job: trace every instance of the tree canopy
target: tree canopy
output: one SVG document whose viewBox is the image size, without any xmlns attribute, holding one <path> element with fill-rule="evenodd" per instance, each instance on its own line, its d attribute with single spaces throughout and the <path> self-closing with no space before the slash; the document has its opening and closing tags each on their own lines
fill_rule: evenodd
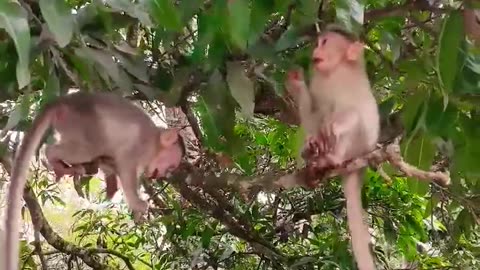
<svg viewBox="0 0 480 270">
<path fill-rule="evenodd" d="M 371 231 L 374 254 L 380 269 L 476 269 L 480 264 L 479 218 L 480 208 L 480 111 L 477 107 L 480 93 L 480 17 L 475 14 L 476 1 L 416 0 L 207 0 L 203 1 L 169 0 L 0 0 L 0 88 L 2 139 L 0 160 L 5 173 L 0 183 L 3 191 L 8 183 L 12 157 L 24 131 L 30 128 L 32 119 L 46 104 L 71 91 L 114 91 L 140 104 L 162 125 L 181 128 L 187 149 L 187 159 L 172 176 L 163 180 L 142 182 L 150 206 L 148 221 L 135 224 L 124 202 L 106 200 L 102 175 L 55 182 L 40 150 L 38 162 L 32 164 L 28 184 L 24 192 L 26 234 L 21 243 L 21 268 L 29 269 L 355 269 L 346 222 L 343 192 L 334 171 L 315 189 L 282 186 L 277 182 L 281 177 L 303 169 L 299 153 L 304 138 L 295 107 L 290 101 L 284 87 L 287 71 L 297 68 L 310 69 L 312 52 L 319 32 L 328 24 L 335 22 L 358 34 L 365 44 L 366 67 L 380 111 L 382 128 L 376 166 L 367 168 L 362 195 Z M 72 185 L 80 198 L 75 204 L 64 188 Z M 436 183 L 440 177 L 450 178 L 450 186 L 441 186 Z"/>
</svg>

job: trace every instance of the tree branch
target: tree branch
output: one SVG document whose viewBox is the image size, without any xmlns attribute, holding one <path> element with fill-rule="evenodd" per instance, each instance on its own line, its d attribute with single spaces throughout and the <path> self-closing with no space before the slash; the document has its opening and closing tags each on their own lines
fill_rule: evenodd
<svg viewBox="0 0 480 270">
<path fill-rule="evenodd" d="M 74 255 L 82 259 L 83 262 L 94 269 L 112 269 L 109 267 L 99 262 L 97 258 L 92 257 L 88 249 L 83 249 L 61 238 L 52 228 L 49 224 L 44 215 L 40 205 L 37 200 L 35 195 L 27 183 L 23 193 L 23 197 L 29 210 L 33 226 L 34 224 L 35 230 L 39 231 L 49 244 L 61 252 Z M 11 174 L 12 164 L 10 154 L 5 153 L 0 161 L 8 173 Z"/>
</svg>

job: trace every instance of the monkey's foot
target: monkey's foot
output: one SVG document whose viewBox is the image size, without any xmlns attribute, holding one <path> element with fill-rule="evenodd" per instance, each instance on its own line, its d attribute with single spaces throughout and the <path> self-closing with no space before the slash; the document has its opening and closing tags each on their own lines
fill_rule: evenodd
<svg viewBox="0 0 480 270">
<path fill-rule="evenodd" d="M 130 207 L 132 210 L 133 218 L 135 223 L 138 224 L 144 223 L 147 220 L 145 215 L 147 214 L 148 210 L 148 203 L 144 201 L 140 200 L 130 205 Z"/>
<path fill-rule="evenodd" d="M 140 214 L 142 215 L 147 213 L 148 209 L 148 203 L 145 201 L 144 201 L 137 197 L 136 199 L 127 201 L 128 203 L 129 208 L 135 213 L 135 212 Z"/>
</svg>

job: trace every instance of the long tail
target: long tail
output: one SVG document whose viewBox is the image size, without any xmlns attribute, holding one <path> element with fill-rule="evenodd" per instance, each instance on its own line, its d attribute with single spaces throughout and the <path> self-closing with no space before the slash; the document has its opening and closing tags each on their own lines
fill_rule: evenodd
<svg viewBox="0 0 480 270">
<path fill-rule="evenodd" d="M 18 269 L 19 259 L 19 232 L 21 215 L 21 200 L 27 179 L 27 173 L 31 159 L 40 143 L 43 136 L 51 124 L 51 109 L 48 108 L 39 114 L 33 122 L 30 130 L 26 133 L 22 142 L 16 154 L 10 178 L 10 183 L 8 192 L 7 207 L 7 212 L 5 220 L 5 243 L 4 247 L 6 251 L 4 261 L 2 262 L 3 270 L 14 270 Z"/>
<path fill-rule="evenodd" d="M 359 270 L 372 270 L 376 269 L 373 257 L 371 253 L 369 244 L 370 240 L 370 236 L 367 225 L 363 220 L 363 211 L 361 197 L 361 190 L 363 181 L 361 180 L 362 170 L 346 175 L 343 180 L 343 185 L 346 201 L 348 225 L 351 237 L 353 253 L 357 263 Z"/>
</svg>

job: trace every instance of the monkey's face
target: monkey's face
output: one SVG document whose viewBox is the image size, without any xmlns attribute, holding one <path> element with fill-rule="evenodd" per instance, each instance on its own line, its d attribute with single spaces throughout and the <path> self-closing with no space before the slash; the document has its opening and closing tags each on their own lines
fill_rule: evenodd
<svg viewBox="0 0 480 270">
<path fill-rule="evenodd" d="M 173 172 L 180 164 L 185 152 L 182 138 L 178 134 L 176 130 L 168 130 L 160 134 L 160 143 L 159 148 L 156 153 L 153 159 L 151 160 L 146 169 L 146 174 L 148 178 L 154 179 L 167 176 L 167 174 Z"/>
<path fill-rule="evenodd" d="M 349 41 L 338 33 L 331 32 L 327 32 L 319 37 L 317 45 L 313 52 L 313 63 L 316 70 L 322 73 L 328 73 L 332 71 L 340 64 L 345 60 L 346 52 L 349 46 Z"/>
</svg>

